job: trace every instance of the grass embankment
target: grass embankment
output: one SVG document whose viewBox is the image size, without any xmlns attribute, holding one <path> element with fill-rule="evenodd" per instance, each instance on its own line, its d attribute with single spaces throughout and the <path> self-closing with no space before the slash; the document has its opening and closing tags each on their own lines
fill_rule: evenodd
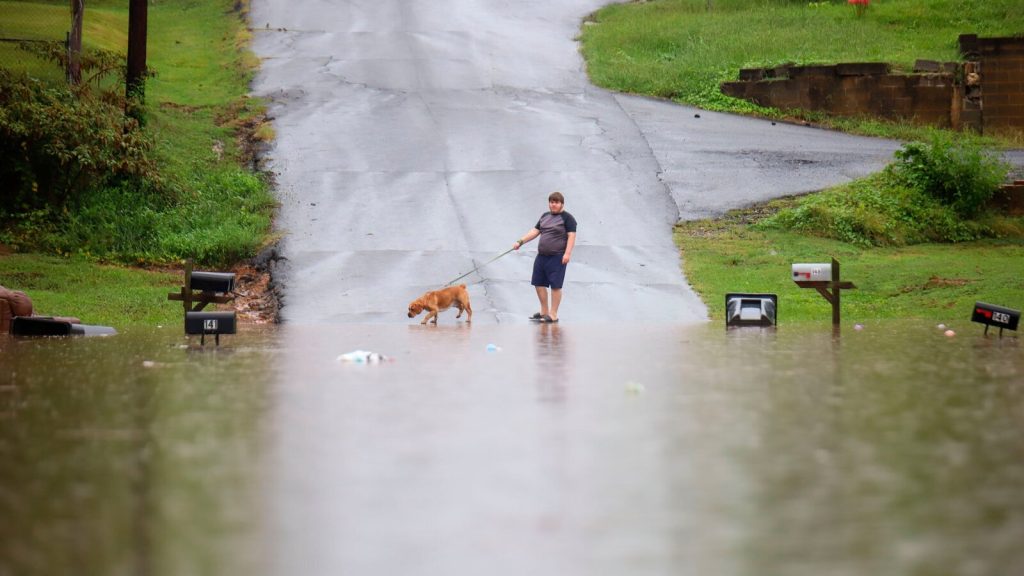
<svg viewBox="0 0 1024 576">
<path fill-rule="evenodd" d="M 827 262 L 834 256 L 842 265 L 842 276 L 859 287 L 844 294 L 843 315 L 850 323 L 902 317 L 965 323 L 975 299 L 1019 308 L 1024 306 L 1024 281 L 1019 274 L 1024 248 L 1022 219 L 1000 218 L 991 214 L 958 213 L 955 200 L 927 190 L 924 176 L 905 173 L 899 178 L 890 171 L 810 197 L 777 201 L 766 206 L 733 212 L 720 220 L 680 223 L 676 232 L 688 280 L 705 301 L 714 320 L 723 320 L 725 292 L 766 292 L 779 294 L 781 322 L 830 321 L 830 305 L 814 290 L 798 289 L 790 278 L 790 265 L 797 262 Z M 898 70 L 910 70 L 915 59 L 958 61 L 957 37 L 963 33 L 995 36 L 1019 34 L 1024 28 L 1024 15 L 1017 0 L 997 0 L 980 4 L 956 0 L 874 1 L 862 18 L 845 2 L 791 2 L 783 0 L 656 0 L 612 5 L 597 11 L 583 27 L 582 44 L 591 80 L 608 89 L 666 98 L 707 109 L 780 118 L 784 114 L 720 94 L 719 83 L 737 79 L 740 68 L 770 66 L 786 63 L 889 62 Z M 950 143 L 964 138 L 937 136 L 932 129 L 869 119 L 830 119 L 818 114 L 794 111 L 785 114 L 851 132 L 908 140 L 936 141 L 948 137 L 937 149 L 970 159 Z M 996 169 L 967 161 L 963 173 L 977 175 Z M 938 174 L 948 181 L 960 181 L 959 174 Z M 1020 144 L 1014 139 L 1003 139 L 996 144 Z M 968 149 L 978 142 L 968 138 Z"/>
<path fill-rule="evenodd" d="M 44 216 L 12 219 L 0 234 L 0 243 L 21 250 L 44 250 L 48 253 L 0 255 L 0 284 L 29 293 L 39 314 L 75 315 L 90 323 L 157 325 L 180 320 L 180 307 L 166 300 L 166 294 L 182 282 L 179 275 L 144 270 L 130 265 L 172 265 L 189 256 L 209 267 L 224 268 L 257 252 L 268 241 L 274 202 L 269 183 L 252 169 L 252 152 L 244 135 L 268 129 L 261 126 L 262 104 L 247 97 L 250 78 L 259 63 L 247 49 L 249 33 L 237 9 L 248 2 L 170 0 L 149 6 L 147 64 L 157 75 L 147 80 L 143 115 L 159 173 L 160 185 L 135 189 L 115 185 L 90 190 L 59 216 L 59 227 L 47 226 L 55 219 Z M 125 52 L 127 43 L 127 2 L 98 0 L 86 4 L 83 46 Z M 56 11 L 67 28 L 68 5 L 0 2 L 0 12 L 17 21 L 18 37 L 48 38 L 46 15 Z M 48 81 L 58 67 L 26 56 L 22 59 L 31 76 Z"/>
<path fill-rule="evenodd" d="M 595 12 L 583 28 L 581 39 L 588 72 L 594 84 L 614 90 L 660 97 L 712 110 L 783 117 L 783 113 L 720 94 L 719 83 L 737 80 L 740 68 L 772 66 L 788 63 L 887 62 L 904 71 L 910 71 L 916 59 L 959 61 L 957 37 L 964 33 L 992 36 L 1016 35 L 1024 29 L 1024 13 L 1019 0 L 993 0 L 982 2 L 963 0 L 875 0 L 861 18 L 845 0 L 815 2 L 779 0 L 654 0 L 611 5 Z M 920 138 L 920 128 L 909 125 L 863 119 L 830 119 L 821 115 L 797 112 L 790 115 L 852 132 L 903 139 Z"/>
</svg>

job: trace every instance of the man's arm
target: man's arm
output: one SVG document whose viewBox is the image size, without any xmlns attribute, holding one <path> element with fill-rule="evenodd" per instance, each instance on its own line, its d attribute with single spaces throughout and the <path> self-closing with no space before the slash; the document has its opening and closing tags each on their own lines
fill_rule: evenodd
<svg viewBox="0 0 1024 576">
<path fill-rule="evenodd" d="M 567 235 L 567 244 L 565 252 L 562 259 L 562 263 L 567 265 L 570 260 L 572 252 L 574 247 L 576 236 L 576 232 L 569 232 Z"/>
<path fill-rule="evenodd" d="M 523 245 L 540 235 L 540 230 L 533 228 L 528 232 L 521 238 L 516 241 L 513 247 L 516 251 Z"/>
</svg>

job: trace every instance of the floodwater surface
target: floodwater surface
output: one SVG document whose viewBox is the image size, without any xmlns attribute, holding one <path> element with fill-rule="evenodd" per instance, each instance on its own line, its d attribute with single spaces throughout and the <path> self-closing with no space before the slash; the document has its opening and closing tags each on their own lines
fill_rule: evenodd
<svg viewBox="0 0 1024 576">
<path fill-rule="evenodd" d="M 965 322 L 950 339 L 933 325 L 912 322 L 877 324 L 835 335 L 824 325 L 726 331 L 719 326 L 468 325 L 445 318 L 439 327 L 412 325 L 289 326 L 247 330 L 204 348 L 172 329 L 127 331 L 113 337 L 0 340 L 0 574 L 254 574 L 279 575 L 396 574 L 707 575 L 1024 574 L 1024 357 L 1017 336 L 999 338 Z M 338 356 L 356 350 L 376 351 L 392 359 L 378 364 L 345 363 Z"/>
</svg>

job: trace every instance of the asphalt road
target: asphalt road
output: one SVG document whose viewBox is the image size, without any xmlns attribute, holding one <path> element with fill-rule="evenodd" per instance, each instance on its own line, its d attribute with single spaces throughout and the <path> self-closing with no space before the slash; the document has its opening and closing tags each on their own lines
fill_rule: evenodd
<svg viewBox="0 0 1024 576">
<path fill-rule="evenodd" d="M 277 227 L 286 234 L 283 320 L 290 323 L 408 323 L 406 304 L 424 291 L 437 288 L 502 252 L 537 222 L 551 190 L 565 193 L 567 210 L 579 221 L 577 248 L 568 271 L 561 319 L 575 323 L 656 322 L 701 323 L 707 310 L 686 283 L 671 233 L 676 221 L 714 215 L 731 208 L 774 197 L 819 189 L 876 171 L 886 164 L 898 143 L 707 112 L 649 99 L 615 94 L 589 85 L 575 39 L 584 16 L 608 2 L 604 0 L 513 0 L 493 3 L 474 0 L 385 0 L 317 1 L 253 0 L 251 18 L 257 33 L 254 48 L 264 62 L 253 92 L 270 99 L 277 139 L 269 158 L 281 203 Z M 523 322 L 538 306 L 529 280 L 535 243 L 467 277 L 477 323 Z M 440 321 L 455 322 L 451 311 Z"/>
</svg>

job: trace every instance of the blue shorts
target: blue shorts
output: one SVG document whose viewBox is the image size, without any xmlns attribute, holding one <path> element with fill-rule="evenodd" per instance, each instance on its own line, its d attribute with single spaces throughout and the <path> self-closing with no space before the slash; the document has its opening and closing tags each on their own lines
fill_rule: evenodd
<svg viewBox="0 0 1024 576">
<path fill-rule="evenodd" d="M 563 284 L 567 264 L 562 264 L 562 254 L 554 255 L 542 255 L 538 254 L 535 259 L 531 284 L 535 286 L 549 287 L 553 289 L 561 289 Z"/>
</svg>

